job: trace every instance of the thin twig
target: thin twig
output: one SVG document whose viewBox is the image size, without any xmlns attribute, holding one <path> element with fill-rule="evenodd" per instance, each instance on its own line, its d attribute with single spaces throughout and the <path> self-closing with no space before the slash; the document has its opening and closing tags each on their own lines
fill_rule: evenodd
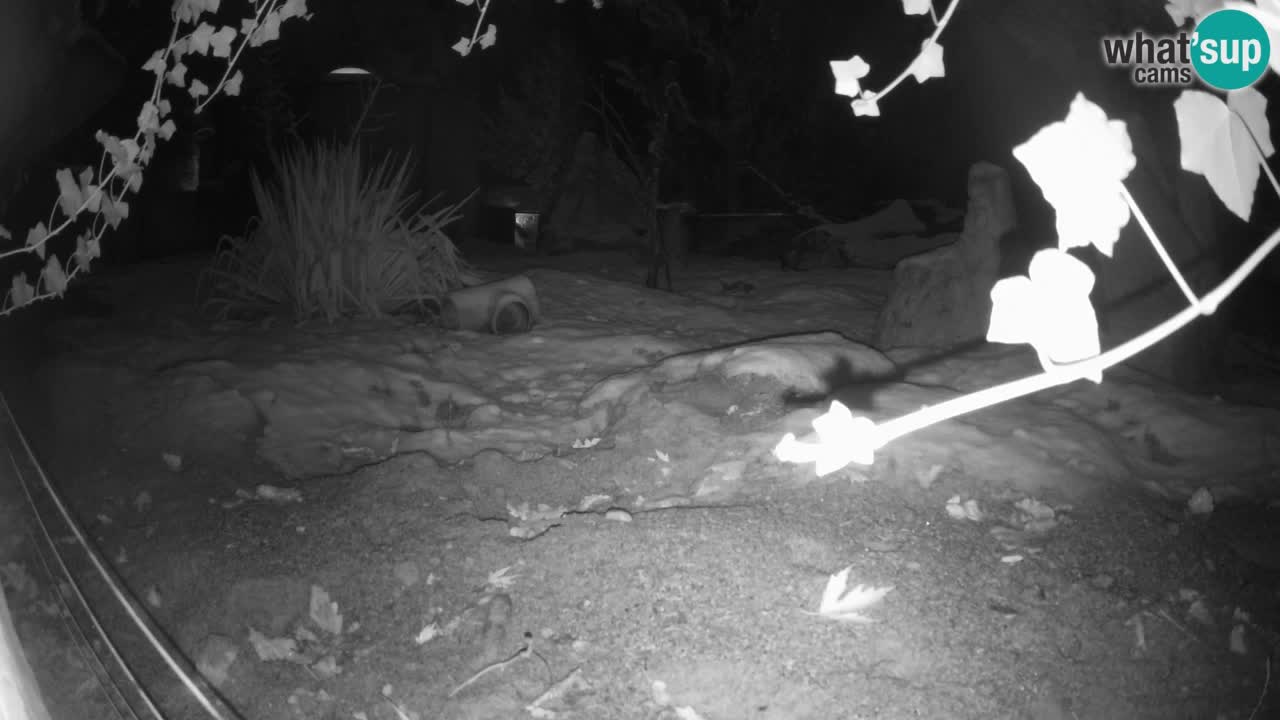
<svg viewBox="0 0 1280 720">
<path fill-rule="evenodd" d="M 1254 720 L 1261 709 L 1269 688 L 1271 676 L 1271 659 L 1269 655 L 1266 660 L 1264 685 L 1259 698 L 1249 716 L 1248 720 Z"/>
<path fill-rule="evenodd" d="M 525 645 L 511 657 L 491 664 L 481 669 L 450 692 L 447 697 L 452 698 L 467 687 L 476 682 L 484 676 L 492 672 L 500 670 L 520 660 L 533 654 L 531 645 Z"/>
</svg>

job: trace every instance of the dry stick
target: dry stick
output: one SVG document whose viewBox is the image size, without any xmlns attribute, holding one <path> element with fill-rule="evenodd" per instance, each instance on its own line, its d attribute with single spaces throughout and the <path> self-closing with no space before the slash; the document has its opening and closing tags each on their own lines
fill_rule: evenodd
<svg viewBox="0 0 1280 720">
<path fill-rule="evenodd" d="M 782 200 L 790 206 L 795 214 L 821 224 L 834 224 L 838 222 L 819 213 L 811 206 L 803 205 L 755 166 L 748 162 L 744 162 L 743 166 L 771 188 L 770 189 Z"/>
<path fill-rule="evenodd" d="M 1248 720 L 1254 720 L 1262 706 L 1268 691 L 1271 677 L 1271 656 L 1267 657 L 1265 667 L 1265 678 L 1263 687 L 1259 698 L 1249 716 Z"/>
<path fill-rule="evenodd" d="M 532 644 L 524 646 L 512 656 L 506 659 L 491 664 L 481 669 L 450 692 L 446 697 L 453 698 L 464 689 L 491 672 L 503 669 L 521 659 L 533 655 Z"/>
<path fill-rule="evenodd" d="M 578 680 L 581 674 L 581 668 L 575 668 L 567 675 L 562 679 L 554 684 L 535 699 L 526 707 L 530 708 L 540 708 L 547 703 L 564 696 Z"/>
</svg>

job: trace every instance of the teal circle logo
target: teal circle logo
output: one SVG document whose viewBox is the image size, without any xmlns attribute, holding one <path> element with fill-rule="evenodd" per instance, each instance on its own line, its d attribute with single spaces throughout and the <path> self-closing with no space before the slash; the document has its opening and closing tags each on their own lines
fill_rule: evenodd
<svg viewBox="0 0 1280 720">
<path fill-rule="evenodd" d="M 1250 86 L 1260 78 L 1268 66 L 1270 52 L 1269 39 L 1264 26 L 1251 14 L 1242 10 L 1224 9 L 1209 14 L 1197 25 L 1193 39 L 1192 63 L 1202 80 L 1209 85 L 1221 90 L 1236 90 Z"/>
</svg>

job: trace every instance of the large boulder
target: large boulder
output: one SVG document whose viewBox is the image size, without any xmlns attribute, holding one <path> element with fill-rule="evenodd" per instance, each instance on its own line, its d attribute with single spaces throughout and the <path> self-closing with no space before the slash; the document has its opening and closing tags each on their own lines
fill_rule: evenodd
<svg viewBox="0 0 1280 720">
<path fill-rule="evenodd" d="M 551 213 L 547 242 L 549 249 L 567 250 L 577 247 L 627 247 L 641 244 L 647 221 L 643 187 L 629 167 L 594 133 L 586 132 L 577 140 L 570 166 Z"/>
<path fill-rule="evenodd" d="M 903 259 L 895 268 L 895 285 L 878 319 L 876 345 L 883 349 L 908 346 L 938 348 L 948 348 L 985 337 L 991 313 L 990 289 L 1000 277 L 1001 239 L 1017 225 L 1008 173 L 991 163 L 978 162 L 970 170 L 968 180 L 968 204 L 963 231 L 952 244 Z"/>
</svg>

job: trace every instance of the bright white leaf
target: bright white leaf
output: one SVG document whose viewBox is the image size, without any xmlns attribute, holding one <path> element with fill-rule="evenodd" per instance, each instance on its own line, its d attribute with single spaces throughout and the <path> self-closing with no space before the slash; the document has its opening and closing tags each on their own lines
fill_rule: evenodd
<svg viewBox="0 0 1280 720">
<path fill-rule="evenodd" d="M 817 442 L 801 442 L 792 433 L 787 433 L 773 450 L 773 454 L 779 461 L 799 464 L 814 463 L 817 476 L 824 476 L 853 463 L 868 465 L 874 463 L 874 451 L 884 444 L 874 423 L 865 417 L 854 418 L 850 410 L 838 401 L 833 401 L 829 410 L 812 422 Z"/>
<path fill-rule="evenodd" d="M 193 30 L 188 39 L 189 47 L 190 51 L 202 55 L 207 55 L 210 48 L 210 42 L 215 32 L 215 28 L 207 22 L 202 22 Z"/>
<path fill-rule="evenodd" d="M 61 295 L 65 292 L 68 281 L 67 276 L 60 261 L 57 256 L 50 254 L 41 273 L 47 290 L 57 295 Z"/>
<path fill-rule="evenodd" d="M 69 219 L 77 216 L 84 202 L 84 198 L 79 187 L 69 169 L 64 168 L 56 171 L 55 176 L 59 189 L 58 203 L 61 210 Z"/>
<path fill-rule="evenodd" d="M 76 239 L 77 247 L 73 254 L 74 265 L 85 272 L 89 271 L 91 260 L 98 257 L 97 246 L 96 241 L 91 245 L 89 241 L 92 237 L 91 232 L 87 230 Z"/>
<path fill-rule="evenodd" d="M 869 73 L 870 66 L 860 57 L 855 55 L 850 60 L 836 61 L 829 61 L 835 80 L 835 90 L 836 94 L 852 97 L 858 97 L 861 93 L 859 81 Z"/>
<path fill-rule="evenodd" d="M 209 88 L 201 81 L 195 78 L 191 83 L 188 92 L 193 99 L 198 99 L 209 94 Z"/>
<path fill-rule="evenodd" d="M 1012 150 L 1013 154 L 1026 168 L 1056 212 L 1059 247 L 1063 249 L 1092 245 L 1109 257 L 1122 227 L 1130 220 L 1130 211 L 1121 194 L 1121 184 L 1135 165 L 1131 142 L 1123 122 L 1108 119 L 1104 111 L 1081 94 L 1077 94 L 1065 120 L 1047 125 L 1026 142 Z"/>
<path fill-rule="evenodd" d="M 128 217 L 129 211 L 129 203 L 123 200 L 115 201 L 104 195 L 102 199 L 102 206 L 101 211 L 104 218 L 113 229 L 117 228 L 122 221 Z"/>
<path fill-rule="evenodd" d="M 866 116 L 877 117 L 881 114 L 875 94 L 869 91 L 865 91 L 863 96 L 855 99 L 851 103 L 851 107 L 855 115 L 859 117 Z"/>
<path fill-rule="evenodd" d="M 214 57 L 221 58 L 229 58 L 231 51 L 231 45 L 237 34 L 236 30 L 228 26 L 223 26 L 215 33 L 210 38 L 210 42 L 211 52 Z"/>
<path fill-rule="evenodd" d="M 144 103 L 140 111 L 137 121 L 138 129 L 145 134 L 155 131 L 158 126 L 158 119 L 159 115 L 157 106 L 153 103 L 149 101 Z"/>
<path fill-rule="evenodd" d="M 25 242 L 25 247 L 34 249 L 34 252 L 43 260 L 45 256 L 46 244 L 45 242 L 48 237 L 48 230 L 43 221 L 41 221 L 35 226 L 29 229 Z"/>
<path fill-rule="evenodd" d="M 818 458 L 816 470 L 819 476 L 824 476 L 840 469 L 853 462 L 868 466 L 874 462 L 874 451 L 881 446 L 874 422 L 864 417 L 854 418 L 849 408 L 838 401 L 833 401 L 828 411 L 814 420 L 812 424 L 820 444 L 825 452 Z"/>
<path fill-rule="evenodd" d="M 928 13 L 931 7 L 931 0 L 902 0 L 904 15 L 923 15 Z"/>
<path fill-rule="evenodd" d="M 166 82 L 176 87 L 180 88 L 185 87 L 186 81 L 185 77 L 188 68 L 184 63 L 178 62 L 165 75 Z"/>
<path fill-rule="evenodd" d="M 86 210 L 91 213 L 97 213 L 101 211 L 104 195 L 98 186 L 93 185 L 84 188 L 84 195 L 86 200 L 85 205 Z"/>
<path fill-rule="evenodd" d="M 166 68 L 164 55 L 163 51 L 156 50 L 141 68 L 144 70 L 151 71 L 158 77 L 164 74 Z"/>
<path fill-rule="evenodd" d="M 1070 363 L 1096 356 L 1101 351 L 1096 314 L 1089 298 L 1095 278 L 1087 265 L 1064 251 L 1050 248 L 1038 252 L 1032 259 L 1027 276 L 1018 276 L 999 280 L 990 291 L 993 304 L 987 341 L 1011 344 L 1027 343 L 1034 347 L 1045 370 L 1053 372 L 1056 364 Z M 1087 377 L 1101 383 L 1101 371 L 1095 371 Z"/>
<path fill-rule="evenodd" d="M 28 281 L 24 274 L 15 274 L 12 279 L 10 295 L 10 299 L 14 307 L 21 307 L 27 304 L 33 300 L 35 296 L 35 291 Z"/>
<path fill-rule="evenodd" d="M 470 38 L 462 37 L 450 48 L 464 57 L 468 56 L 471 50 L 471 43 Z"/>
<path fill-rule="evenodd" d="M 224 86 L 224 93 L 228 96 L 234 97 L 240 95 L 243 78 L 243 72 L 238 68 L 231 77 L 227 81 Z"/>
<path fill-rule="evenodd" d="M 474 0 L 455 0 L 460 4 L 464 6 L 470 7 L 474 4 Z"/>
<path fill-rule="evenodd" d="M 943 49 L 941 45 L 926 39 L 922 47 L 922 51 L 912 65 L 910 72 L 920 84 L 930 78 L 941 78 L 945 76 L 945 68 L 943 62 Z"/>
<path fill-rule="evenodd" d="M 1256 90 L 1248 88 L 1228 93 L 1226 104 L 1216 95 L 1201 91 L 1185 90 L 1174 103 L 1181 144 L 1181 162 L 1184 169 L 1203 175 L 1222 202 L 1241 219 L 1248 223 L 1261 169 L 1258 150 L 1250 136 L 1249 128 L 1259 141 L 1266 156 L 1274 154 L 1266 113 L 1266 99 Z M 1240 122 L 1241 118 L 1248 125 L 1248 129 Z"/>
<path fill-rule="evenodd" d="M 862 614 L 863 611 L 878 603 L 891 591 L 893 587 L 876 587 L 861 585 L 849 588 L 848 579 L 852 565 L 837 573 L 830 576 L 824 590 L 817 615 L 844 622 L 870 623 L 875 621 Z"/>
<path fill-rule="evenodd" d="M 492 47 L 496 41 L 496 26 L 492 24 L 489 24 L 484 34 L 479 37 L 477 41 L 481 49 L 486 49 Z"/>
<path fill-rule="evenodd" d="M 280 16 L 282 21 L 292 18 L 306 18 L 308 14 L 306 0 L 287 0 L 279 9 Z"/>
<path fill-rule="evenodd" d="M 281 20 L 278 11 L 268 13 L 251 37 L 249 43 L 251 47 L 257 47 L 267 42 L 273 41 L 279 39 L 280 25 Z"/>
<path fill-rule="evenodd" d="M 156 130 L 163 140 L 169 140 L 176 131 L 176 125 L 172 119 L 168 119 Z"/>
</svg>

